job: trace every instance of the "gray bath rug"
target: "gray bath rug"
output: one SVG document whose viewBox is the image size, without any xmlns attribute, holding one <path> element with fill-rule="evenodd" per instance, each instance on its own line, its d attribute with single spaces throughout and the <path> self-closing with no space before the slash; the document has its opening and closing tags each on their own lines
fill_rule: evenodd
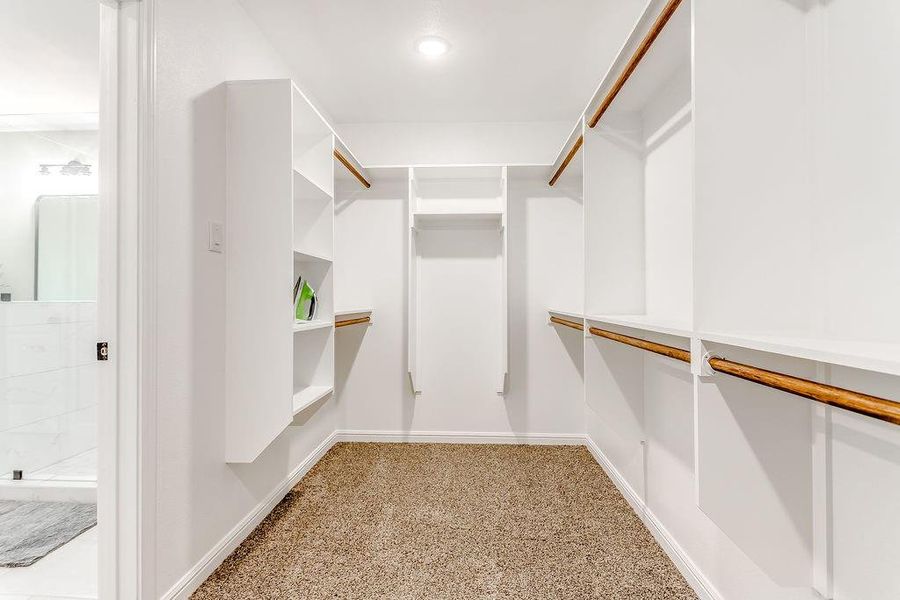
<svg viewBox="0 0 900 600">
<path fill-rule="evenodd" d="M 96 505 L 58 502 L 34 502 L 0 501 L 0 567 L 23 567 L 31 565 L 54 550 L 65 544 L 96 524 Z"/>
</svg>

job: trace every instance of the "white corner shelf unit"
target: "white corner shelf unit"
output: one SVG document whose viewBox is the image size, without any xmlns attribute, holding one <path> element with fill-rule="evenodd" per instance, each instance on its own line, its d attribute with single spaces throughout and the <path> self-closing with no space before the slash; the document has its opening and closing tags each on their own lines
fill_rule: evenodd
<svg viewBox="0 0 900 600">
<path fill-rule="evenodd" d="M 327 396 L 334 388 L 334 313 L 332 264 L 334 235 L 334 161 L 335 137 L 330 127 L 290 80 L 229 81 L 226 86 L 226 386 L 226 463 L 250 463 L 293 422 L 295 415 Z M 295 321 L 292 300 L 293 283 L 302 275 L 316 291 L 318 306 L 314 321 Z"/>
<path fill-rule="evenodd" d="M 465 371 L 474 392 L 505 393 L 508 372 L 507 245 L 507 167 L 446 166 L 442 167 L 413 167 L 409 169 L 408 300 L 408 371 L 411 387 L 416 394 L 422 393 L 431 378 L 436 383 Z M 466 352 L 454 351 L 464 347 Z"/>
</svg>

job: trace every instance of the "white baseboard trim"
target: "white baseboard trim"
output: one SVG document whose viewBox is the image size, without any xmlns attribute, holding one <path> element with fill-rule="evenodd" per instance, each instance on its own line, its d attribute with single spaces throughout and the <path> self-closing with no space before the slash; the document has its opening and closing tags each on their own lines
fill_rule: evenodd
<svg viewBox="0 0 900 600">
<path fill-rule="evenodd" d="M 567 445 L 583 445 L 586 437 L 582 434 L 570 434 L 562 433 L 554 434 L 532 433 L 492 432 L 409 431 L 358 430 L 337 430 L 336 434 L 339 441 L 356 442 L 369 442 L 432 443 L 487 444 Z"/>
<path fill-rule="evenodd" d="M 336 431 L 329 436 L 307 456 L 289 476 L 248 514 L 191 569 L 162 596 L 160 600 L 186 600 L 212 573 L 250 534 L 299 481 L 327 452 L 337 441 Z"/>
<path fill-rule="evenodd" d="M 723 600 L 721 595 L 653 513 L 646 505 L 642 499 L 621 475 L 596 444 L 589 436 L 585 436 L 584 441 L 587 448 L 616 486 L 620 492 L 685 578 L 688 583 L 702 600 Z"/>
</svg>

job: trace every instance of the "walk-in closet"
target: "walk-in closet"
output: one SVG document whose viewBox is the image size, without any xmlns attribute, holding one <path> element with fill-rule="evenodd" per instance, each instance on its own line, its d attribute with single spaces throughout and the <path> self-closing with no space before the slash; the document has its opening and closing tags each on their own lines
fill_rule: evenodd
<svg viewBox="0 0 900 600">
<path fill-rule="evenodd" d="M 900 179 L 900 3 L 888 0 L 403 0 L 0 0 L 0 600 L 458 600 L 896 600 L 900 595 Z"/>
</svg>

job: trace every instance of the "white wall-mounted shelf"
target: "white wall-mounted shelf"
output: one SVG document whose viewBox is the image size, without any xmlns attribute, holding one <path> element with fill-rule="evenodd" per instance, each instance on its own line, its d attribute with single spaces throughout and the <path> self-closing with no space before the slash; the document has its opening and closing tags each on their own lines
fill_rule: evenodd
<svg viewBox="0 0 900 600">
<path fill-rule="evenodd" d="M 652 332 L 688 338 L 692 337 L 693 333 L 690 324 L 672 319 L 662 319 L 644 315 L 595 315 L 589 314 L 586 319 L 591 322 L 614 325 Z"/>
<path fill-rule="evenodd" d="M 368 325 L 372 323 L 371 317 L 374 309 L 366 308 L 359 309 L 348 309 L 335 312 L 335 329 L 339 331 L 344 328 L 359 325 Z M 359 322 L 352 321 L 363 320 Z"/>
<path fill-rule="evenodd" d="M 326 201 L 332 198 L 332 194 L 327 191 L 306 176 L 297 168 L 293 168 L 294 182 L 294 198 L 315 199 Z"/>
<path fill-rule="evenodd" d="M 370 316 L 374 309 L 372 308 L 355 308 L 351 309 L 343 309 L 334 311 L 335 317 L 348 318 L 352 318 L 360 316 Z"/>
<path fill-rule="evenodd" d="M 552 308 L 548 308 L 548 312 L 551 316 L 555 316 L 566 319 L 580 321 L 584 319 L 584 315 L 582 311 L 562 310 Z"/>
<path fill-rule="evenodd" d="M 295 322 L 293 326 L 293 332 L 296 333 L 331 327 L 333 323 L 327 320 L 317 319 L 303 322 Z"/>
<path fill-rule="evenodd" d="M 332 258 L 331 257 L 310 252 L 294 249 L 293 253 L 294 255 L 294 260 L 298 262 L 311 262 L 332 263 Z"/>
<path fill-rule="evenodd" d="M 413 211 L 413 228 L 418 229 L 457 229 L 464 228 L 501 230 L 504 212 L 498 211 L 452 212 L 435 212 Z"/>
<path fill-rule="evenodd" d="M 293 395 L 292 402 L 292 413 L 295 416 L 315 403 L 333 392 L 333 386 L 310 386 L 300 390 Z"/>
<path fill-rule="evenodd" d="M 820 339 L 805 337 L 795 337 L 782 335 L 740 334 L 709 332 L 699 332 L 697 335 L 701 340 L 743 348 L 837 365 L 894 375 L 900 375 L 900 344 L 859 341 Z"/>
<path fill-rule="evenodd" d="M 333 282 L 333 226 L 334 133 L 290 80 L 229 81 L 227 85 L 226 120 L 226 216 L 227 220 L 226 289 L 226 463 L 251 463 L 292 423 L 298 406 L 323 397 L 322 391 L 334 388 Z M 317 293 L 318 319 L 295 323 L 291 289 L 301 274 Z"/>
<path fill-rule="evenodd" d="M 369 317 L 371 318 L 374 309 L 370 308 L 356 308 L 352 309 L 344 309 L 335 311 L 335 321 L 342 321 L 360 318 Z"/>
</svg>

